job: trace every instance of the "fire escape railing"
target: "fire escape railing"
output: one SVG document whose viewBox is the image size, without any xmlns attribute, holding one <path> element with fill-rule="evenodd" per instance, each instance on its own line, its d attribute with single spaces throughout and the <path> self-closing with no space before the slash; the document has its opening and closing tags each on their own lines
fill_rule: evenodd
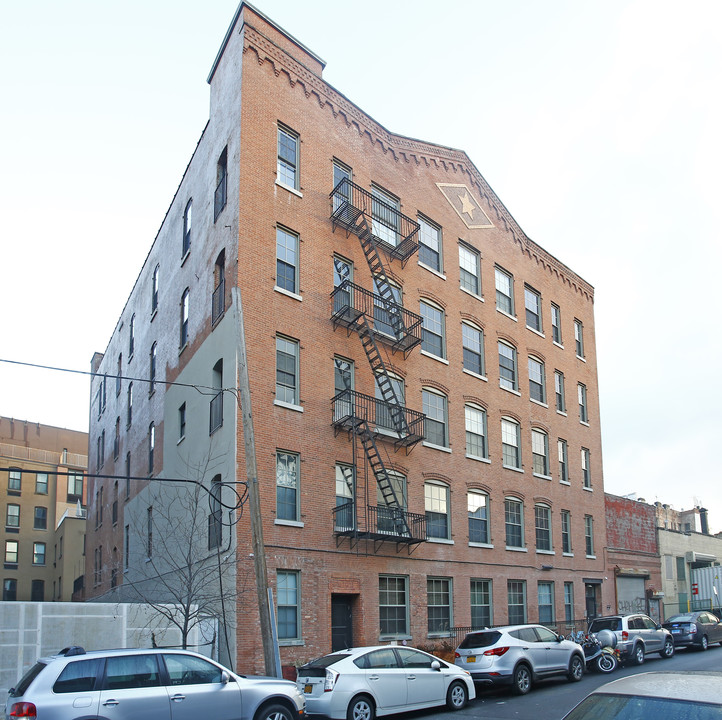
<svg viewBox="0 0 722 720">
<path fill-rule="evenodd" d="M 395 507 L 366 505 L 363 517 L 355 517 L 356 504 L 352 501 L 336 506 L 333 511 L 334 523 L 334 532 L 338 535 L 344 535 L 371 538 L 375 540 L 400 542 L 406 544 L 413 544 L 426 542 L 426 516 L 418 513 L 412 513 Z"/>
</svg>

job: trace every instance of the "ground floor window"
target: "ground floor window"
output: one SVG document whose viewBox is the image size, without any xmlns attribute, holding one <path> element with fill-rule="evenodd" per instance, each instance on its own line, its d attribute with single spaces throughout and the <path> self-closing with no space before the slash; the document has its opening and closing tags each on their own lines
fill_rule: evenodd
<svg viewBox="0 0 722 720">
<path fill-rule="evenodd" d="M 527 622 L 526 603 L 526 582 L 518 580 L 510 580 L 507 582 L 508 596 L 508 620 L 509 624 L 523 624 Z"/>
<path fill-rule="evenodd" d="M 492 606 L 491 602 L 492 594 L 492 581 L 484 579 L 472 579 L 470 590 L 471 624 L 473 628 L 480 628 L 492 626 Z"/>
<path fill-rule="evenodd" d="M 278 604 L 277 613 L 278 617 L 277 622 L 278 636 L 279 640 L 295 640 L 300 638 L 300 619 L 299 573 L 295 571 L 286 571 L 278 570 L 277 575 L 277 586 Z"/>
<path fill-rule="evenodd" d="M 427 578 L 427 585 L 428 633 L 448 633 L 452 625 L 451 586 L 451 580 L 447 578 Z"/>
<path fill-rule="evenodd" d="M 408 609 L 408 578 L 404 576 L 379 576 L 379 603 L 380 635 L 386 636 L 409 635 Z"/>
</svg>

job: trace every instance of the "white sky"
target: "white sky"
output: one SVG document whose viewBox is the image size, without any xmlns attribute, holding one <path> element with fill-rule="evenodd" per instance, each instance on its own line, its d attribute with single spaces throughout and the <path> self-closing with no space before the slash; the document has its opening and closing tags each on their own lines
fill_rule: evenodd
<svg viewBox="0 0 722 720">
<path fill-rule="evenodd" d="M 444 0 L 365 0 L 356 4 L 331 0 L 258 0 L 256 6 L 328 62 L 324 78 L 392 132 L 464 149 L 529 236 L 594 285 L 606 490 L 621 495 L 633 493 L 683 509 L 699 502 L 710 509 L 712 530 L 722 529 L 718 442 L 722 445 L 721 384 L 713 380 L 722 352 L 713 314 L 722 255 L 722 92 L 722 3 L 717 0 L 587 0 Z M 238 3 L 232 0 L 127 0 L 119 4 L 95 0 L 0 1 L 0 358 L 87 371 L 93 352 L 103 352 L 208 116 L 208 72 Z M 83 377 L 0 364 L 0 415 L 87 431 L 88 381 Z"/>
</svg>

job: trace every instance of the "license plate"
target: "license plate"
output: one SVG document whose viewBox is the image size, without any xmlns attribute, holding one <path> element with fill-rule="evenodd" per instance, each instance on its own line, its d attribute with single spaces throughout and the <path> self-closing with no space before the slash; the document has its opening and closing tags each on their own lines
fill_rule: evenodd
<svg viewBox="0 0 722 720">
<path fill-rule="evenodd" d="M 305 684 L 304 687 L 304 693 L 307 694 L 312 694 L 312 690 L 313 690 L 312 684 Z"/>
<path fill-rule="evenodd" d="M 466 661 L 468 663 L 472 663 L 476 662 L 476 656 L 467 656 Z"/>
<path fill-rule="evenodd" d="M 672 631 L 673 634 L 679 634 L 681 633 L 681 629 L 677 628 L 673 628 Z"/>
</svg>

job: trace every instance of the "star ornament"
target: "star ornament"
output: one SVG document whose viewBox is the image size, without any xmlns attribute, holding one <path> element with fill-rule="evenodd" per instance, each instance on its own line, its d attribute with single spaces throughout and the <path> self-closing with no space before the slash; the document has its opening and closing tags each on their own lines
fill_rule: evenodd
<svg viewBox="0 0 722 720">
<path fill-rule="evenodd" d="M 467 186 L 463 184 L 455 184 L 437 183 L 437 187 L 447 200 L 456 213 L 469 229 L 486 228 L 492 228 L 493 224 L 478 201 L 475 198 Z"/>
</svg>

